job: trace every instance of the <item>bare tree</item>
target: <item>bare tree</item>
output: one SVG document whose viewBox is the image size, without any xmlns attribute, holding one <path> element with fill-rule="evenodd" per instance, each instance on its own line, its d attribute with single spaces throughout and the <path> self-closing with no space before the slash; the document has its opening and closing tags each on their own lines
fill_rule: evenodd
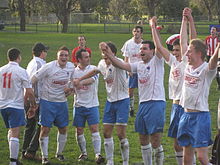
<svg viewBox="0 0 220 165">
<path fill-rule="evenodd" d="M 69 18 L 70 16 L 71 11 L 73 11 L 75 6 L 77 2 L 77 0 L 43 0 L 46 4 L 48 8 L 51 12 L 55 13 L 58 18 L 63 26 L 62 29 L 62 33 L 66 33 L 68 29 Z"/>
</svg>

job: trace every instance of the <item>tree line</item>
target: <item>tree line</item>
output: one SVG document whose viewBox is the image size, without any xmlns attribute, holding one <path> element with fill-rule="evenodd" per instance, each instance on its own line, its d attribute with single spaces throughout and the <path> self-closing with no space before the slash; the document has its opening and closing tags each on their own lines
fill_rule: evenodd
<svg viewBox="0 0 220 165">
<path fill-rule="evenodd" d="M 20 31 L 25 31 L 26 16 L 37 15 L 46 15 L 50 13 L 54 13 L 57 17 L 62 25 L 62 31 L 63 33 L 67 32 L 70 14 L 73 12 L 88 13 L 99 13 L 101 21 L 105 21 L 111 19 L 119 21 L 123 19 L 133 21 L 135 21 L 146 16 L 150 17 L 155 15 L 160 16 L 163 18 L 170 18 L 181 17 L 183 8 L 189 6 L 193 11 L 193 16 L 208 16 L 208 20 L 211 22 L 214 16 L 218 17 L 219 23 L 220 23 L 220 0 L 7 0 L 9 5 L 9 9 L 11 13 L 17 13 L 20 18 Z"/>
</svg>

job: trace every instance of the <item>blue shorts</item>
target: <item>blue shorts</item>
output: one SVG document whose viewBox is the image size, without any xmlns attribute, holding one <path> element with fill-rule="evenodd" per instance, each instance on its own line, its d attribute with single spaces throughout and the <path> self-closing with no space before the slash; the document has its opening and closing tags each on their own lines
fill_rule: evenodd
<svg viewBox="0 0 220 165">
<path fill-rule="evenodd" d="M 125 99 L 113 102 L 106 101 L 106 103 L 104 111 L 103 123 L 106 124 L 126 125 L 127 125 L 129 114 L 129 102 L 130 104 L 129 98 L 127 98 Z"/>
<path fill-rule="evenodd" d="M 211 122 L 210 113 L 208 112 L 185 112 L 182 116 L 179 123 L 177 138 L 178 142 L 180 146 L 186 146 L 191 145 L 193 148 L 206 147 L 212 144 L 211 135 Z"/>
<path fill-rule="evenodd" d="M 139 110 L 138 110 L 135 122 L 135 131 L 143 135 L 150 135 L 154 133 L 160 132 L 164 132 L 163 131 L 165 120 L 165 116 L 166 102 L 164 101 L 156 100 L 153 100 L 149 101 L 143 102 L 139 104 Z"/>
<path fill-rule="evenodd" d="M 62 128 L 68 126 L 68 107 L 67 102 L 52 102 L 41 99 L 40 100 L 40 107 L 39 120 L 39 124 L 43 126 L 51 128 L 53 124 L 59 128 Z"/>
<path fill-rule="evenodd" d="M 177 136 L 178 128 L 180 119 L 184 112 L 184 108 L 180 105 L 178 104 L 174 104 L 173 103 L 172 108 L 170 119 L 170 125 L 168 131 L 168 135 L 169 137 L 176 138 Z"/>
<path fill-rule="evenodd" d="M 0 109 L 3 119 L 5 123 L 6 128 L 14 128 L 18 127 L 23 126 L 26 124 L 25 118 L 25 114 L 24 109 L 20 109 L 12 108 L 8 107 L 10 108 Z"/>
<path fill-rule="evenodd" d="M 138 74 L 134 73 L 136 74 L 134 74 L 131 76 L 129 76 L 129 88 L 138 88 Z"/>
<path fill-rule="evenodd" d="M 75 114 L 73 124 L 73 126 L 80 127 L 85 127 L 86 120 L 88 123 L 88 125 L 92 125 L 100 123 L 99 122 L 99 111 L 98 107 L 93 107 L 89 108 L 83 107 L 76 107 L 74 108 Z"/>
</svg>

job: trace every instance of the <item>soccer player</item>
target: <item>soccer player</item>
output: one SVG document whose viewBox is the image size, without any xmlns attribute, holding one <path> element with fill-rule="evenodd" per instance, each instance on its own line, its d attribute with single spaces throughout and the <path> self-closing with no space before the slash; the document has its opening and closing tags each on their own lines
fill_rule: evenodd
<svg viewBox="0 0 220 165">
<path fill-rule="evenodd" d="M 35 117 L 30 119 L 26 117 L 27 124 L 24 131 L 23 145 L 22 150 L 22 156 L 24 159 L 37 160 L 41 160 L 41 158 L 36 155 L 36 153 L 39 147 L 39 139 L 40 129 L 40 125 L 38 125 L 39 113 L 39 105 L 37 111 L 36 109 Z M 41 43 L 37 43 L 33 46 L 32 50 L 33 58 L 29 63 L 26 70 L 30 78 L 31 79 L 35 72 L 43 66 L 46 62 L 45 60 L 47 55 L 48 47 Z M 44 82 L 39 82 L 39 83 L 34 86 L 33 85 L 34 92 L 36 99 L 36 103 L 39 104 L 40 94 L 40 89 L 43 83 Z M 27 106 L 25 107 L 26 113 L 29 108 L 29 106 Z"/>
<path fill-rule="evenodd" d="M 41 130 L 39 140 L 41 150 L 42 158 L 42 164 L 49 164 L 48 156 L 48 152 L 49 132 L 53 124 L 58 128 L 57 141 L 57 145 L 56 158 L 61 161 L 64 161 L 65 159 L 62 153 L 67 139 L 68 112 L 68 107 L 67 102 L 66 93 L 68 93 L 67 86 L 68 88 L 68 82 L 72 80 L 74 69 L 74 65 L 70 62 L 68 62 L 69 58 L 69 49 L 64 46 L 58 49 L 57 56 L 57 60 L 55 60 L 42 66 L 32 77 L 32 83 L 35 85 L 37 81 L 43 82 L 41 89 L 40 102 L 40 107 L 39 122 L 41 126 Z"/>
<path fill-rule="evenodd" d="M 218 134 L 216 135 L 212 149 L 212 151 L 211 158 L 209 162 L 214 165 L 219 165 L 220 163 L 220 156 L 219 158 L 220 152 L 220 99 L 219 97 L 218 110 L 217 124 L 218 128 Z"/>
<path fill-rule="evenodd" d="M 207 44 L 208 49 L 206 59 L 207 57 L 207 61 L 208 63 L 211 57 L 214 53 L 215 49 L 217 46 L 218 42 L 217 31 L 216 27 L 212 26 L 214 27 L 211 27 L 210 31 L 210 35 L 206 37 L 205 42 L 206 46 Z"/>
<path fill-rule="evenodd" d="M 5 124 L 8 129 L 8 139 L 10 155 L 10 165 L 21 165 L 22 163 L 18 161 L 19 145 L 19 137 L 20 127 L 26 124 L 25 120 L 24 105 L 28 100 L 30 103 L 30 107 L 27 113 L 28 118 L 34 117 L 35 113 L 36 105 L 34 95 L 28 75 L 25 69 L 21 68 L 19 65 L 21 61 L 21 53 L 17 48 L 12 48 L 8 50 L 7 55 L 9 63 L 5 65 L 0 68 L 0 96 L 0 111 L 4 120 Z M 25 98 L 24 95 L 24 88 L 25 90 Z"/>
<path fill-rule="evenodd" d="M 74 64 L 76 67 L 78 63 L 76 59 L 76 52 L 80 49 L 86 49 L 87 51 L 90 55 L 90 57 L 92 52 L 91 49 L 86 46 L 86 37 L 84 36 L 79 36 L 78 39 L 78 44 L 80 45 L 72 50 L 72 55 L 71 60 Z"/>
<path fill-rule="evenodd" d="M 73 125 L 76 126 L 76 139 L 78 144 L 81 151 L 81 154 L 78 159 L 80 161 L 87 160 L 86 141 L 84 135 L 84 129 L 86 121 L 88 122 L 89 128 L 92 134 L 92 141 L 95 153 L 95 157 L 97 165 L 98 164 L 103 163 L 105 159 L 101 156 L 101 139 L 99 131 L 99 110 L 98 105 L 99 107 L 98 94 L 98 75 L 95 76 L 80 82 L 80 83 L 76 88 L 75 86 L 74 105 L 74 115 L 75 113 Z M 94 65 L 90 65 L 90 56 L 88 52 L 84 49 L 81 49 L 76 52 L 76 59 L 78 63 L 78 65 L 75 70 L 73 78 L 77 79 L 95 69 L 96 68 Z"/>
<path fill-rule="evenodd" d="M 157 21 L 155 16 L 150 21 L 151 28 L 152 30 L 152 34 L 156 48 L 161 54 L 169 66 L 171 67 L 169 79 L 169 98 L 173 100 L 173 102 L 171 114 L 170 127 L 169 126 L 168 136 L 174 138 L 174 147 L 176 155 L 176 158 L 178 165 L 182 165 L 183 151 L 182 147 L 178 145 L 177 138 L 176 140 L 178 128 L 180 118 L 184 112 L 183 106 L 179 105 L 179 101 L 181 96 L 183 83 L 184 73 L 187 62 L 186 58 L 184 55 L 185 51 L 186 53 L 187 44 L 187 23 L 189 20 L 191 35 L 190 33 L 191 38 L 196 38 L 196 32 L 194 23 L 193 18 L 191 14 L 191 9 L 185 7 L 184 12 L 185 16 L 183 16 L 180 34 L 181 43 L 185 43 L 181 45 L 180 46 L 179 39 L 177 39 L 173 42 L 172 49 L 172 54 L 165 48 L 163 46 L 160 41 L 160 39 L 156 30 L 156 25 Z M 186 41 L 183 42 L 182 40 L 186 40 Z"/>
<path fill-rule="evenodd" d="M 102 57 L 103 59 L 99 63 L 97 68 L 75 81 L 75 84 L 77 84 L 81 81 L 88 78 L 100 73 L 103 75 L 105 83 L 107 94 L 107 99 L 104 111 L 103 123 L 104 125 L 104 145 L 106 156 L 107 161 L 107 165 L 114 165 L 113 155 L 114 153 L 114 142 L 112 137 L 114 125 L 115 124 L 118 137 L 120 141 L 120 147 L 123 161 L 123 165 L 129 165 L 129 144 L 128 140 L 126 136 L 126 128 L 128 120 L 129 114 L 129 106 L 128 83 L 127 72 L 117 67 L 114 67 L 111 62 L 103 51 Z M 113 43 L 109 42 L 106 43 L 114 56 L 116 56 L 117 49 Z M 121 61 L 123 60 L 119 59 L 120 58 L 114 57 Z"/>
<path fill-rule="evenodd" d="M 206 46 L 202 40 L 198 39 L 194 39 L 190 41 L 190 43 L 186 55 L 188 59 L 188 62 L 185 70 L 182 94 L 180 101 L 180 105 L 184 108 L 185 113 L 181 116 L 178 131 L 177 137 L 179 145 L 183 147 L 183 164 L 192 164 L 193 160 L 193 154 L 196 150 L 197 157 L 201 164 L 207 165 L 209 164 L 208 157 L 208 146 L 212 144 L 211 135 L 211 120 L 208 105 L 208 101 L 209 89 L 212 81 L 216 74 L 217 63 L 218 59 L 218 54 L 220 43 L 218 45 L 213 55 L 210 59 L 209 63 L 205 62 L 206 53 Z"/>
<path fill-rule="evenodd" d="M 133 37 L 127 41 L 126 41 L 121 50 L 123 54 L 124 58 L 124 61 L 127 62 L 131 63 L 131 64 L 136 62 L 141 61 L 141 57 L 139 55 L 140 48 L 142 40 L 143 34 L 143 27 L 141 26 L 135 26 L 132 31 Z M 129 73 L 129 88 L 130 106 L 130 116 L 134 116 L 134 88 L 137 88 L 138 86 L 138 78 L 136 73 Z"/>
<path fill-rule="evenodd" d="M 140 54 L 142 61 L 137 62 L 133 63 L 128 63 L 118 60 L 110 50 L 108 46 L 104 43 L 101 44 L 101 48 L 103 52 L 108 58 L 112 63 L 113 65 L 126 71 L 138 74 L 138 80 L 139 102 L 139 110 L 138 110 L 135 122 L 135 131 L 139 133 L 140 142 L 141 146 L 142 157 L 145 165 L 149 165 L 152 164 L 152 148 L 155 155 L 155 160 L 157 165 L 163 165 L 164 155 L 163 148 L 161 144 L 161 138 L 164 125 L 165 121 L 165 109 L 166 105 L 165 100 L 165 95 L 163 82 L 164 76 L 164 60 L 160 54 L 155 53 L 155 47 L 153 41 L 142 41 L 140 49 Z"/>
</svg>

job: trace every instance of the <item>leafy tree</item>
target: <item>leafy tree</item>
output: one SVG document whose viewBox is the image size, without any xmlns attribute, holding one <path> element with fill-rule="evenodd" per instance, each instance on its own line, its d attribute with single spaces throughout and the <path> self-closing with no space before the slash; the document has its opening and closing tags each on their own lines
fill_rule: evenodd
<svg viewBox="0 0 220 165">
<path fill-rule="evenodd" d="M 144 11 L 146 11 L 147 8 L 147 14 L 148 12 L 149 17 L 155 16 L 156 14 L 156 9 L 163 0 L 139 0 L 141 5 L 140 8 L 141 9 Z"/>
<path fill-rule="evenodd" d="M 163 0 L 159 6 L 158 11 L 159 14 L 164 16 L 168 18 L 177 18 L 182 17 L 182 12 L 184 8 L 184 7 L 188 6 L 188 0 Z"/>
<path fill-rule="evenodd" d="M 105 22 L 108 16 L 109 10 L 109 4 L 110 0 L 97 0 L 97 5 L 95 9 L 95 12 L 99 13 L 101 18 L 100 18 L 103 23 L 104 20 Z"/>
<path fill-rule="evenodd" d="M 49 11 L 55 13 L 58 18 L 63 26 L 62 27 L 62 33 L 66 33 L 68 29 L 68 25 L 69 21 L 70 13 L 76 8 L 77 4 L 77 0 L 41 0 L 44 1 L 46 5 L 45 7 L 47 7 Z"/>
<path fill-rule="evenodd" d="M 109 3 L 109 9 L 110 13 L 113 17 L 115 20 L 119 21 L 121 20 L 121 16 L 125 14 L 127 9 L 129 5 L 129 0 L 111 0 Z"/>
<path fill-rule="evenodd" d="M 9 6 L 11 11 L 16 12 L 18 11 L 18 13 L 20 17 L 20 31 L 25 31 L 26 29 L 26 25 L 25 27 L 26 22 L 25 15 L 26 17 L 25 4 L 25 0 L 9 0 L 9 4 L 10 4 Z"/>
</svg>

